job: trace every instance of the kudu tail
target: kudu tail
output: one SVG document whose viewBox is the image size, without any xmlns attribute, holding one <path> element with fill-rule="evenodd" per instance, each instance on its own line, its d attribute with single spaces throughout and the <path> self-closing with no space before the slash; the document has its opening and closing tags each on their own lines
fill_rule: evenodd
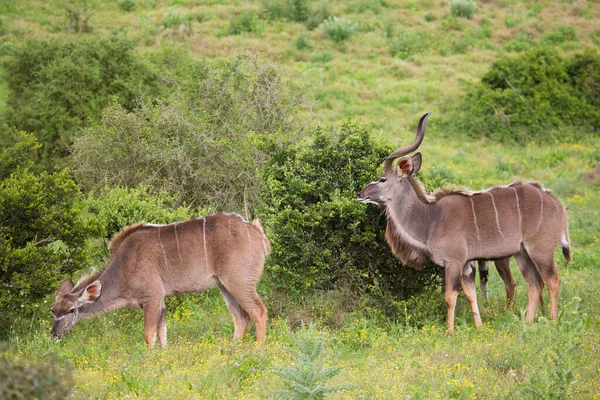
<svg viewBox="0 0 600 400">
<path fill-rule="evenodd" d="M 262 236 L 264 250 L 265 256 L 269 255 L 271 250 L 271 246 L 270 242 L 266 236 L 259 220 L 255 219 L 256 220 L 253 220 L 251 224 L 259 230 Z"/>
<path fill-rule="evenodd" d="M 570 242 L 568 224 L 568 218 L 566 212 L 564 214 L 565 231 L 564 229 L 563 235 L 561 240 L 563 256 L 568 263 L 572 261 L 572 255 L 571 253 Z"/>
</svg>

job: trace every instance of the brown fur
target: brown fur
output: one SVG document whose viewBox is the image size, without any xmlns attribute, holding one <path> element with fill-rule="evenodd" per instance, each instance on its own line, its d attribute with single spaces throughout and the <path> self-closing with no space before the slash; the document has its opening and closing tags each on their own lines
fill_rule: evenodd
<svg viewBox="0 0 600 400">
<path fill-rule="evenodd" d="M 114 252 L 116 252 L 124 240 L 139 229 L 143 228 L 146 222 L 140 222 L 123 228 L 113 236 L 108 245 L 108 248 Z"/>
<path fill-rule="evenodd" d="M 107 268 L 83 278 L 75 287 L 67 282 L 62 283 L 53 308 L 56 320 L 52 332 L 59 336 L 81 316 L 87 318 L 109 310 L 126 306 L 141 306 L 144 310 L 144 334 L 147 344 L 152 346 L 157 332 L 161 347 L 166 345 L 166 311 L 163 298 L 176 293 L 201 291 L 216 285 L 221 291 L 234 320 L 236 338 L 242 337 L 250 318 L 255 322 L 257 341 L 262 342 L 265 337 L 267 310 L 262 303 L 255 289 L 263 271 L 265 258 L 271 247 L 258 220 L 249 223 L 237 214 L 220 214 L 161 226 L 139 223 L 123 228 L 111 241 L 109 247 L 114 251 Z M 75 308 L 77 313 L 67 314 Z"/>
</svg>

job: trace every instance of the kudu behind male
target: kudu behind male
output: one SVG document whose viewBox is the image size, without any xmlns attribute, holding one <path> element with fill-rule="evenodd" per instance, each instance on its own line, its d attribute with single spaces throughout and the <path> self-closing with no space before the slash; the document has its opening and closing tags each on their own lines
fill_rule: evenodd
<svg viewBox="0 0 600 400">
<path fill-rule="evenodd" d="M 249 223 L 237 214 L 220 214 L 167 225 L 156 225 L 140 223 L 124 228 L 111 240 L 109 247 L 113 252 L 106 269 L 84 278 L 75 285 L 68 279 L 62 282 L 52 308 L 54 319 L 52 334 L 59 337 L 68 331 L 81 317 L 88 318 L 106 311 L 127 306 L 141 306 L 144 313 L 144 335 L 148 346 L 153 346 L 157 331 L 161 348 L 166 345 L 166 318 L 165 297 L 178 293 L 202 291 L 216 285 L 220 290 L 234 321 L 236 338 L 241 339 L 251 316 L 255 324 L 257 341 L 262 342 L 265 338 L 267 311 L 254 288 L 262 275 L 265 258 L 270 250 L 270 244 L 257 220 Z"/>
<path fill-rule="evenodd" d="M 413 175 L 419 171 L 422 161 L 421 153 L 417 153 L 410 157 L 403 157 L 417 149 L 423 140 L 426 121 L 431 113 L 426 113 L 419 121 L 416 138 L 410 146 L 396 150 L 387 157 L 380 179 L 367 185 L 358 195 L 358 200 L 365 203 L 375 203 L 384 208 L 387 215 L 386 239 L 396 257 L 405 264 L 419 268 L 428 260 L 445 268 L 445 296 L 448 318 L 448 332 L 454 332 L 454 310 L 458 293 L 461 285 L 470 304 L 476 326 L 481 325 L 474 284 L 474 272 L 468 261 L 475 260 L 502 259 L 514 256 L 528 285 L 528 307 L 525 318 L 526 322 L 533 322 L 543 283 L 547 285 L 550 298 L 550 316 L 557 319 L 560 282 L 554 258 L 554 249 L 561 243 L 565 258 L 570 261 L 570 248 L 567 213 L 556 198 L 536 183 L 516 183 L 479 192 L 459 190 L 434 192 L 432 196 L 425 192 L 422 185 Z M 392 165 L 398 157 L 397 166 Z"/>
</svg>

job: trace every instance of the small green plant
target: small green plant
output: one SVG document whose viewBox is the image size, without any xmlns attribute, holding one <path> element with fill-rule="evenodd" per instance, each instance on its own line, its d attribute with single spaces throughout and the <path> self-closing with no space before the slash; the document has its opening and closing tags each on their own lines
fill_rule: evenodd
<svg viewBox="0 0 600 400">
<path fill-rule="evenodd" d="M 477 10 L 477 6 L 473 0 L 451 0 L 449 4 L 451 15 L 464 18 L 471 19 Z"/>
<path fill-rule="evenodd" d="M 314 325 L 310 325 L 298 332 L 294 348 L 290 349 L 290 353 L 295 357 L 294 365 L 274 372 L 283 379 L 286 389 L 273 392 L 278 398 L 291 399 L 324 399 L 326 394 L 351 389 L 350 385 L 329 386 L 328 382 L 341 372 L 341 368 L 326 366 L 333 360 L 325 355 L 325 335 L 316 329 Z"/>
<path fill-rule="evenodd" d="M 88 22 L 91 16 L 91 13 L 88 13 L 86 7 L 73 8 L 75 9 L 68 8 L 66 9 L 68 20 L 68 25 L 71 30 L 76 33 L 87 33 L 91 32 L 93 28 L 91 26 Z"/>
<path fill-rule="evenodd" d="M 165 13 L 163 17 L 163 24 L 164 28 L 177 28 L 189 22 L 192 18 L 191 14 L 188 13 L 180 9 L 172 8 Z"/>
<path fill-rule="evenodd" d="M 309 43 L 304 35 L 300 35 L 294 42 L 295 46 L 298 50 L 309 50 L 313 48 L 313 46 Z"/>
<path fill-rule="evenodd" d="M 329 62 L 333 60 L 333 55 L 332 53 L 327 51 L 323 51 L 316 54 L 311 58 L 311 62 L 316 62 L 325 63 Z"/>
<path fill-rule="evenodd" d="M 422 31 L 414 31 L 400 30 L 398 33 L 389 39 L 389 50 L 391 55 L 403 59 L 409 59 L 414 55 L 424 52 L 427 48 L 427 40 L 426 33 Z"/>
<path fill-rule="evenodd" d="M 127 12 L 129 12 L 133 10 L 136 4 L 136 0 L 117 0 L 120 8 L 124 11 Z"/>
<path fill-rule="evenodd" d="M 251 33 L 258 33 L 262 31 L 263 27 L 258 14 L 255 10 L 247 10 L 242 13 L 231 18 L 229 27 L 228 32 L 231 35 L 239 35 L 246 32 Z"/>
<path fill-rule="evenodd" d="M 546 44 L 554 46 L 559 46 L 564 44 L 568 42 L 577 42 L 577 35 L 573 27 L 569 25 L 564 25 L 559 27 L 554 31 L 543 36 L 541 40 L 542 44 Z"/>
<path fill-rule="evenodd" d="M 325 2 L 326 1 L 321 1 L 316 5 L 312 7 L 310 11 L 307 19 L 304 23 L 308 30 L 312 30 L 318 27 L 325 20 L 331 16 L 331 13 L 329 7 L 329 3 Z"/>
<path fill-rule="evenodd" d="M 424 18 L 426 22 L 432 22 L 436 20 L 437 18 L 433 13 L 429 12 L 426 14 L 425 14 Z"/>
<path fill-rule="evenodd" d="M 63 399 L 67 397 L 74 383 L 71 374 L 71 368 L 67 363 L 63 364 L 59 363 L 54 356 L 50 356 L 48 361 L 38 361 L 34 364 L 24 364 L 16 360 L 8 358 L 4 353 L 0 357 L 0 398 L 5 399 L 25 400 L 26 399 Z"/>
<path fill-rule="evenodd" d="M 350 20 L 342 19 L 334 16 L 325 20 L 321 25 L 323 31 L 326 37 L 336 42 L 336 43 L 340 43 L 350 38 L 358 29 L 358 24 Z"/>
</svg>

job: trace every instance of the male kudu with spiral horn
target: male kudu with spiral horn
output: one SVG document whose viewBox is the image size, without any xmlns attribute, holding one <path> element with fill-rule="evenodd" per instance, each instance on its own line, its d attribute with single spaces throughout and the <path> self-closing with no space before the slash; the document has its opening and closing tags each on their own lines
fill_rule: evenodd
<svg viewBox="0 0 600 400">
<path fill-rule="evenodd" d="M 109 248 L 114 252 L 106 268 L 82 279 L 75 285 L 68 278 L 60 285 L 52 310 L 54 317 L 52 334 L 61 337 L 81 317 L 88 318 L 106 311 L 127 306 L 141 306 L 144 312 L 144 335 L 148 346 L 152 346 L 157 333 L 161 347 L 166 346 L 166 311 L 164 298 L 176 293 L 197 292 L 216 286 L 220 289 L 234 321 L 236 338 L 241 340 L 250 318 L 255 322 L 257 341 L 262 342 L 265 338 L 267 310 L 260 300 L 255 288 L 262 274 L 265 260 L 270 251 L 270 244 L 258 220 L 249 223 L 237 214 L 219 214 L 166 225 L 156 225 L 140 223 L 124 228 L 110 241 Z"/>
<path fill-rule="evenodd" d="M 554 250 L 561 243 L 565 259 L 571 260 L 567 213 L 558 200 L 536 183 L 516 183 L 479 192 L 460 190 L 438 191 L 430 195 L 426 193 L 421 183 L 413 176 L 421 167 L 422 157 L 419 152 L 409 157 L 402 157 L 417 150 L 423 139 L 426 121 L 431 113 L 426 113 L 419 121 L 416 138 L 410 146 L 396 150 L 385 159 L 384 170 L 379 180 L 371 183 L 358 194 L 358 200 L 364 203 L 375 203 L 384 208 L 387 218 L 386 239 L 396 257 L 405 264 L 419 268 L 429 261 L 445 268 L 445 296 L 448 318 L 448 330 L 451 334 L 454 329 L 454 312 L 457 296 L 461 285 L 469 302 L 477 326 L 481 325 L 474 283 L 474 272 L 468 261 L 502 259 L 514 255 L 528 286 L 528 307 L 525 318 L 526 322 L 533 322 L 544 281 L 547 286 L 550 298 L 550 317 L 557 319 L 560 281 L 554 258 Z M 393 162 L 400 158 L 395 166 Z"/>
</svg>

